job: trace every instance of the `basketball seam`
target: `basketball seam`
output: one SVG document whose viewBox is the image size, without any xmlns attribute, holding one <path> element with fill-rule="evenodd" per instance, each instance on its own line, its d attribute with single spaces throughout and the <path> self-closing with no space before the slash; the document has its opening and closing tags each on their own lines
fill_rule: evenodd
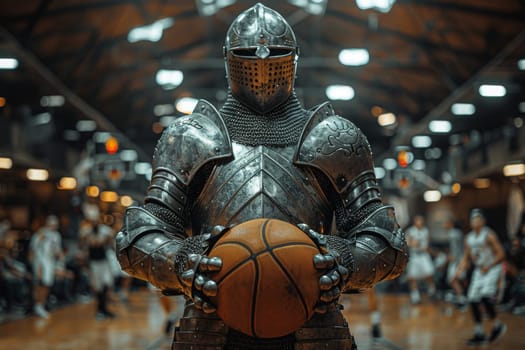
<svg viewBox="0 0 525 350">
<path fill-rule="evenodd" d="M 308 319 L 308 308 L 300 289 L 292 277 L 289 273 L 285 268 L 279 258 L 274 254 L 273 249 L 269 244 L 266 235 L 266 227 L 270 220 L 267 220 L 263 225 L 262 237 L 265 244 L 270 254 L 275 260 L 277 264 L 284 274 L 285 274 L 296 290 L 299 296 L 304 309 L 305 314 L 305 318 Z M 308 246 L 310 245 L 304 244 Z"/>
<path fill-rule="evenodd" d="M 257 337 L 257 334 L 255 330 L 255 319 L 257 300 L 257 296 L 259 281 L 259 269 L 258 262 L 256 258 L 254 258 L 255 275 L 254 278 L 254 287 L 252 296 L 252 300 L 251 321 L 250 319 L 252 333 L 254 337 Z M 260 230 L 260 234 L 262 233 L 264 238 L 264 232 L 266 225 L 269 220 L 266 220 L 262 226 Z"/>
<path fill-rule="evenodd" d="M 219 284 L 238 269 L 244 264 L 250 261 L 256 262 L 257 258 L 261 255 L 268 252 L 264 250 L 258 253 L 254 254 L 252 250 L 246 245 L 240 242 L 236 241 L 234 242 L 227 242 L 216 245 L 214 247 L 224 246 L 229 245 L 239 245 L 245 248 L 249 251 L 251 255 L 242 261 L 233 266 L 226 274 L 219 279 L 216 283 Z M 297 246 L 299 245 L 316 248 L 309 244 L 302 242 L 288 242 L 276 246 L 272 249 L 276 249 L 288 246 Z M 274 256 L 273 255 L 273 251 L 269 252 Z M 267 246 L 268 249 L 268 245 Z"/>
<path fill-rule="evenodd" d="M 251 260 L 255 262 L 257 256 L 252 253 L 254 252 L 250 249 L 251 248 L 243 243 L 235 241 L 236 242 L 229 242 L 221 244 L 223 246 L 229 244 L 242 246 L 242 247 L 247 249 L 250 253 L 250 256 L 242 261 L 233 266 L 228 272 L 217 281 L 215 282 L 219 285 L 226 278 L 238 269 L 243 265 Z M 218 245 L 214 247 L 218 247 L 220 245 Z"/>
</svg>

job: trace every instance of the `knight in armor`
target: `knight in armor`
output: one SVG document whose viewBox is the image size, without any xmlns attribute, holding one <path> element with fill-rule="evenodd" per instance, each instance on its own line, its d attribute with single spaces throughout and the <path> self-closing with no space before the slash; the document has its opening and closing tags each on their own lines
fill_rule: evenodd
<svg viewBox="0 0 525 350">
<path fill-rule="evenodd" d="M 259 3 L 238 15 L 228 30 L 224 48 L 229 94 L 220 111 L 201 99 L 192 114 L 177 119 L 164 131 L 155 149 L 152 179 L 143 206 L 128 208 L 123 228 L 117 236 L 117 255 L 122 268 L 133 276 L 150 282 L 168 294 L 184 293 L 188 301 L 172 346 L 172 350 L 239 349 L 321 349 L 348 350 L 357 348 L 337 302 L 342 292 L 371 287 L 377 282 L 397 277 L 404 270 L 408 257 L 405 238 L 396 221 L 393 208 L 382 203 L 380 191 L 374 175 L 371 148 L 364 134 L 350 121 L 337 115 L 327 102 L 311 110 L 305 110 L 294 93 L 294 82 L 299 52 L 295 36 L 290 26 L 279 13 Z M 221 258 L 206 256 L 215 240 L 231 226 L 257 218 L 281 219 L 298 226 L 314 240 L 324 254 L 315 255 L 314 264 L 322 273 L 319 283 L 321 297 L 313 317 L 294 333 L 284 337 L 272 339 L 254 338 L 229 328 L 220 320 L 209 298 L 217 294 L 217 286 L 208 272 L 221 270 Z"/>
</svg>

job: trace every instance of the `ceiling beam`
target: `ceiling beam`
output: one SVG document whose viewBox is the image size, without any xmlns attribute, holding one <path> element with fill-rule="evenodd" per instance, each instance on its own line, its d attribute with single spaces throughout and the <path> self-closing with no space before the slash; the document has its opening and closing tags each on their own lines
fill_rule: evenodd
<svg viewBox="0 0 525 350">
<path fill-rule="evenodd" d="M 9 47 L 13 50 L 23 63 L 32 68 L 39 76 L 59 93 L 63 95 L 68 102 L 83 115 L 88 118 L 96 121 L 98 127 L 102 130 L 118 134 L 120 141 L 125 146 L 136 150 L 140 159 L 149 160 L 150 158 L 144 151 L 130 140 L 118 129 L 100 112 L 90 105 L 71 90 L 35 56 L 27 50 L 17 41 L 15 37 L 4 28 L 0 26 L 0 37 L 2 37 L 9 43 Z"/>
<path fill-rule="evenodd" d="M 525 44 L 525 30 L 523 30 L 502 50 L 496 55 L 497 56 L 475 74 L 474 74 L 464 83 L 456 89 L 435 108 L 432 110 L 416 124 L 414 124 L 410 131 L 404 134 L 403 137 L 399 137 L 393 146 L 404 144 L 407 144 L 414 135 L 426 132 L 428 123 L 432 120 L 442 118 L 447 115 L 450 107 L 453 103 L 469 92 L 470 89 L 483 77 L 489 75 L 491 71 L 497 67 L 510 55 Z"/>
</svg>

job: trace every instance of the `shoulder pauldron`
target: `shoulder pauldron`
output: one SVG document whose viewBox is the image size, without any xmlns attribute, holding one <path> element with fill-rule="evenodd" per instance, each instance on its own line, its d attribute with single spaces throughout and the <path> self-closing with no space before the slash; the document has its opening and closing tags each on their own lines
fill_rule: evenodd
<svg viewBox="0 0 525 350">
<path fill-rule="evenodd" d="M 348 120 L 336 115 L 330 104 L 326 102 L 314 110 L 302 134 L 294 160 L 295 164 L 312 166 L 322 171 L 330 180 L 336 190 L 340 193 L 345 192 L 353 179 L 364 171 L 373 169 L 373 163 L 370 145 L 361 130 Z"/>
<path fill-rule="evenodd" d="M 164 132 L 156 147 L 154 161 L 154 169 L 169 169 L 184 185 L 188 185 L 201 167 L 210 161 L 232 157 L 232 150 L 230 138 L 221 116 L 214 106 L 204 100 L 200 100 L 194 110 L 192 114 L 178 118 Z"/>
</svg>

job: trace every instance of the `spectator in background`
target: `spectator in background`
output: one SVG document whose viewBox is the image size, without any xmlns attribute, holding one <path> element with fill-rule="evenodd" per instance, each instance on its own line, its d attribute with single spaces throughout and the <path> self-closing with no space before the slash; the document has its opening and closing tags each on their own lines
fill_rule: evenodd
<svg viewBox="0 0 525 350">
<path fill-rule="evenodd" d="M 409 282 L 410 292 L 410 299 L 412 304 L 417 304 L 421 302 L 421 299 L 418 287 L 418 281 L 425 281 L 427 285 L 427 291 L 430 296 L 434 296 L 436 289 L 433 278 L 434 272 L 434 266 L 429 251 L 429 231 L 427 227 L 425 227 L 425 221 L 423 216 L 419 215 L 414 217 L 413 225 L 406 230 L 407 243 L 410 251 L 410 256 L 407 267 L 407 277 Z"/>
<path fill-rule="evenodd" d="M 37 316 L 44 318 L 48 318 L 49 314 L 45 308 L 45 305 L 50 289 L 54 283 L 55 273 L 57 262 L 63 259 L 62 245 L 60 233 L 58 232 L 59 224 L 58 217 L 51 215 L 46 218 L 44 226 L 37 230 L 31 238 L 30 243 L 29 259 L 32 264 L 34 281 L 34 301 L 35 299 L 34 311 Z"/>
<path fill-rule="evenodd" d="M 6 313 L 14 312 L 17 307 L 24 307 L 24 313 L 29 313 L 33 304 L 31 274 L 28 270 L 26 264 L 18 259 L 19 253 L 19 243 L 13 239 L 12 240 L 0 242 L 0 295 L 5 301 L 3 308 Z"/>
<path fill-rule="evenodd" d="M 88 256 L 90 271 L 90 278 L 92 289 L 96 296 L 96 319 L 114 318 L 114 314 L 108 310 L 109 292 L 113 286 L 114 278 L 110 263 L 107 258 L 107 250 L 111 248 L 114 235 L 111 228 L 100 221 L 100 215 L 92 215 L 84 224 L 80 232 L 81 242 L 81 246 L 85 248 L 88 252 Z"/>
<path fill-rule="evenodd" d="M 470 216 L 470 220 L 471 230 L 468 234 L 465 240 L 465 251 L 459 267 L 456 272 L 456 277 L 459 277 L 472 263 L 474 267 L 468 291 L 468 299 L 471 306 L 473 316 L 475 323 L 475 328 L 473 337 L 468 340 L 467 344 L 473 346 L 477 346 L 497 340 L 506 330 L 505 324 L 501 322 L 497 316 L 495 305 L 495 299 L 498 293 L 499 284 L 502 274 L 502 263 L 505 258 L 504 250 L 496 235 L 485 223 L 485 217 L 480 209 L 472 209 Z M 486 338 L 482 322 L 481 305 L 482 303 L 492 323 L 492 329 L 488 338 Z"/>
</svg>

